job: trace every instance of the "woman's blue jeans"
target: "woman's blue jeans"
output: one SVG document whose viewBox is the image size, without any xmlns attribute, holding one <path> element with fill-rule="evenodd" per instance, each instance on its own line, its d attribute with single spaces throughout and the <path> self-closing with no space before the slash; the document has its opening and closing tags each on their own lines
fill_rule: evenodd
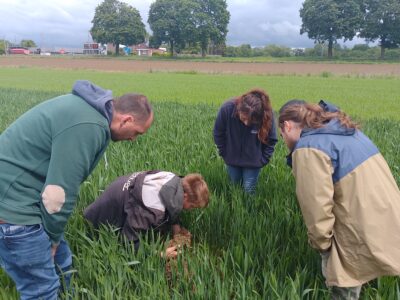
<svg viewBox="0 0 400 300">
<path fill-rule="evenodd" d="M 56 254 L 53 259 L 51 255 L 51 243 L 47 234 L 44 230 L 42 224 L 26 225 L 0 224 L 0 265 L 13 280 L 22 300 L 41 299 L 48 300 L 57 299 L 60 288 L 60 280 L 59 275 L 63 276 L 63 287 L 68 291 L 70 282 L 70 274 L 62 275 L 69 270 L 72 264 L 72 256 L 68 244 L 62 239 L 57 249 Z"/>
<path fill-rule="evenodd" d="M 233 183 L 243 185 L 245 192 L 252 194 L 255 192 L 259 174 L 261 170 L 261 168 L 251 168 L 239 167 L 228 165 L 227 166 L 227 171 L 230 178 Z"/>
</svg>

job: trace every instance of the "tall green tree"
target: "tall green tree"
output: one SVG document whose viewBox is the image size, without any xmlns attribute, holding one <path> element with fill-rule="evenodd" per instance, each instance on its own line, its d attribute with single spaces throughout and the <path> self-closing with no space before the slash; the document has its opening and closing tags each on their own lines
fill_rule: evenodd
<svg viewBox="0 0 400 300">
<path fill-rule="evenodd" d="M 300 11 L 300 15 L 302 22 L 300 33 L 307 33 L 309 38 L 314 40 L 319 43 L 328 43 L 328 57 L 331 58 L 333 54 L 333 44 L 337 42 L 338 39 L 351 40 L 355 37 L 361 26 L 362 13 L 359 1 L 355 0 L 305 0 Z"/>
<path fill-rule="evenodd" d="M 100 43 L 111 43 L 115 46 L 117 55 L 119 55 L 119 45 L 121 44 L 130 45 L 144 42 L 146 33 L 145 26 L 142 21 L 139 11 L 135 8 L 125 3 L 115 0 L 105 0 L 96 7 L 95 14 L 92 21 L 93 25 L 90 32 L 94 40 Z"/>
<path fill-rule="evenodd" d="M 227 5 L 226 0 L 194 0 L 197 4 L 196 19 L 196 35 L 197 39 L 200 44 L 202 50 L 202 54 L 203 58 L 206 55 L 208 46 L 211 41 L 214 45 L 225 44 L 226 36 L 228 31 L 227 27 L 229 23 L 230 15 L 229 11 L 227 9 Z"/>
<path fill-rule="evenodd" d="M 22 47 L 30 48 L 37 47 L 36 43 L 32 40 L 21 40 L 21 42 L 20 43 Z"/>
<path fill-rule="evenodd" d="M 183 48 L 186 43 L 193 42 L 195 38 L 196 20 L 195 18 L 196 4 L 193 0 L 157 0 L 151 4 L 149 12 L 148 22 L 153 33 L 152 41 L 155 41 L 160 44 L 163 42 L 169 44 L 171 56 L 175 54 L 176 48 Z"/>
<path fill-rule="evenodd" d="M 379 45 L 381 49 L 380 57 L 384 60 L 385 53 L 385 49 L 400 47 L 400 0 L 367 0 L 363 1 L 364 15 L 364 20 L 360 35 L 368 41 L 373 41 L 379 40 Z"/>
<path fill-rule="evenodd" d="M 1 39 L 0 42 L 0 55 L 5 54 L 6 54 L 7 48 L 9 44 L 9 41 L 5 40 L 6 39 Z"/>
</svg>

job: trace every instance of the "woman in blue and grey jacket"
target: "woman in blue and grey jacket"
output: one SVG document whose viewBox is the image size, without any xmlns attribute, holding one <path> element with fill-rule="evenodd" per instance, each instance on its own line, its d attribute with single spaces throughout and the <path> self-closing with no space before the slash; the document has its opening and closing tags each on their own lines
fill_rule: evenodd
<svg viewBox="0 0 400 300">
<path fill-rule="evenodd" d="M 373 143 L 346 114 L 328 103 L 322 102 L 318 105 L 310 104 L 300 100 L 291 100 L 280 109 L 279 124 L 281 135 L 290 151 L 288 162 L 293 169 L 293 173 L 296 183 L 296 193 L 307 229 L 310 246 L 320 252 L 322 259 L 322 273 L 326 280 L 326 284 L 331 290 L 333 299 L 358 299 L 363 284 L 376 278 L 386 275 L 400 276 L 400 191 L 385 159 Z"/>
<path fill-rule="evenodd" d="M 224 160 L 226 164 L 229 176 L 232 182 L 242 184 L 246 192 L 253 193 L 255 190 L 258 178 L 261 168 L 268 164 L 272 156 L 277 139 L 276 128 L 270 100 L 268 95 L 262 90 L 258 89 L 254 89 L 244 94 L 227 101 L 223 104 L 218 113 L 213 132 L 214 136 L 214 140 L 220 155 Z"/>
</svg>

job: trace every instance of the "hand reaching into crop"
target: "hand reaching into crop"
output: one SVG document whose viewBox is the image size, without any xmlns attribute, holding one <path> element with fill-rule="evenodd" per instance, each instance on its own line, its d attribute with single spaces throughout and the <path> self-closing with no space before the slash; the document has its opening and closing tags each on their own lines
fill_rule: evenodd
<svg viewBox="0 0 400 300">
<path fill-rule="evenodd" d="M 178 251 L 176 246 L 172 246 L 174 247 L 168 247 L 165 252 L 161 252 L 161 257 L 164 257 L 168 259 L 169 258 L 176 258 L 178 254 Z"/>
<path fill-rule="evenodd" d="M 181 226 L 181 229 L 179 233 L 182 235 L 186 235 L 190 234 L 188 230 L 185 228 Z"/>
<path fill-rule="evenodd" d="M 187 229 L 182 226 L 178 225 L 180 224 L 174 224 L 176 225 L 172 225 L 172 230 L 173 236 L 175 236 L 179 234 L 184 235 L 186 235 L 190 232 Z"/>
<path fill-rule="evenodd" d="M 173 236 L 175 236 L 175 235 L 180 233 L 182 228 L 179 224 L 175 224 L 171 226 Z"/>
</svg>

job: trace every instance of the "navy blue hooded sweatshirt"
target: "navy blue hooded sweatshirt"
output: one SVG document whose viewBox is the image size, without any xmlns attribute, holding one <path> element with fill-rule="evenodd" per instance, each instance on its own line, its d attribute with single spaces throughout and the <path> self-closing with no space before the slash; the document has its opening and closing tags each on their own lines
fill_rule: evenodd
<svg viewBox="0 0 400 300">
<path fill-rule="evenodd" d="M 274 151 L 274 147 L 277 142 L 277 137 L 275 121 L 275 116 L 274 118 L 271 129 L 268 135 L 267 143 L 265 144 L 260 142 L 258 135 L 259 127 L 253 126 L 246 126 L 239 118 L 237 114 L 235 102 L 231 99 L 222 105 L 218 113 L 213 130 L 214 140 L 220 155 L 224 160 L 226 164 L 238 167 L 260 168 L 268 164 Z"/>
</svg>

